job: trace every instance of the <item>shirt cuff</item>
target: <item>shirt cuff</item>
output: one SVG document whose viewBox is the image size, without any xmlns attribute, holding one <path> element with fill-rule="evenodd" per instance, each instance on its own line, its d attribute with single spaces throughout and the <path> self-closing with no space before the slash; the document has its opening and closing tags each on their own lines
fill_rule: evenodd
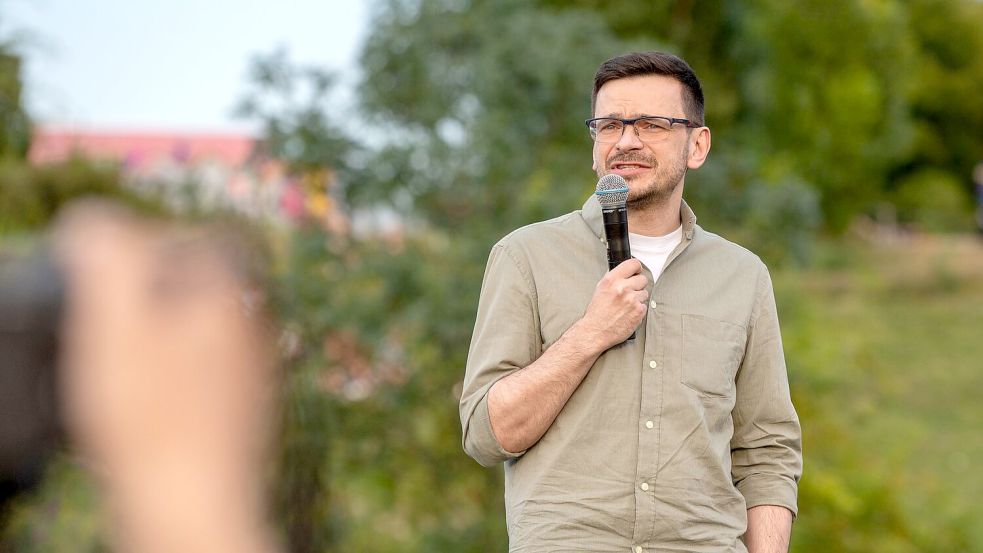
<svg viewBox="0 0 983 553">
<path fill-rule="evenodd" d="M 525 451 L 514 453 L 504 450 L 496 438 L 492 429 L 489 417 L 486 394 L 477 404 L 469 422 L 466 443 L 467 452 L 483 466 L 492 466 L 500 462 L 520 457 Z"/>
<path fill-rule="evenodd" d="M 792 480 L 784 477 L 771 474 L 755 474 L 745 478 L 736 486 L 745 499 L 747 508 L 763 505 L 773 505 L 785 507 L 791 511 L 794 519 L 797 515 L 797 484 Z"/>
</svg>

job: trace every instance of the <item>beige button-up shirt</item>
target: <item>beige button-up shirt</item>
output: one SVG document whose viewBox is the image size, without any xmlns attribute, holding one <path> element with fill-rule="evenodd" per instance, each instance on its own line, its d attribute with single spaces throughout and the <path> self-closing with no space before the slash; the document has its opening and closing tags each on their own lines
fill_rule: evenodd
<svg viewBox="0 0 983 553">
<path fill-rule="evenodd" d="M 646 267 L 651 302 L 634 340 L 602 353 L 539 443 L 516 455 L 504 450 L 494 436 L 488 418 L 487 393 L 497 380 L 532 363 L 583 314 L 607 265 L 600 206 L 592 195 L 580 211 L 516 230 L 493 247 L 485 273 L 460 405 L 465 450 L 485 467 L 505 461 L 507 522 L 511 552 L 589 551 L 594 552 L 746 552 L 740 538 L 747 528 L 746 508 L 762 504 L 779 505 L 796 512 L 797 482 L 801 473 L 800 426 L 791 401 L 772 286 L 767 269 L 756 255 L 699 227 L 689 206 L 682 204 L 683 237 L 654 285 Z"/>
</svg>

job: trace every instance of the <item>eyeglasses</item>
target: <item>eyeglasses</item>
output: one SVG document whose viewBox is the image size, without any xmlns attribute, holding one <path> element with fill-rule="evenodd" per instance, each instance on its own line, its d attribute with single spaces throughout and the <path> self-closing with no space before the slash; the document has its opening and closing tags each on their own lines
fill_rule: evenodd
<svg viewBox="0 0 983 553">
<path fill-rule="evenodd" d="M 585 121 L 589 129 L 591 138 L 597 143 L 615 143 L 620 140 L 627 125 L 633 126 L 638 139 L 644 142 L 657 142 L 668 137 L 673 125 L 678 123 L 690 128 L 697 128 L 701 126 L 687 119 L 661 116 L 643 116 L 631 119 L 610 118 L 606 117 L 589 119 Z"/>
</svg>

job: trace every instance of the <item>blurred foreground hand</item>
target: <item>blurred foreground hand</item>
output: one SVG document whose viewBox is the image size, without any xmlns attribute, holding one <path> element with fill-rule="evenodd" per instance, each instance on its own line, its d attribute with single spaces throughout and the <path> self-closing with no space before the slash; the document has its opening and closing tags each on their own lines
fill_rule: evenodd
<svg viewBox="0 0 983 553">
<path fill-rule="evenodd" d="M 62 377 L 66 423 L 73 438 L 102 487 L 113 531 L 114 551 L 146 553 L 245 553 L 278 551 L 266 510 L 266 481 L 279 381 L 263 293 L 257 282 L 253 251 L 232 233 L 205 226 L 179 226 L 145 220 L 107 203 L 78 204 L 65 212 L 55 230 L 56 251 L 66 275 L 68 303 L 65 320 Z"/>
</svg>

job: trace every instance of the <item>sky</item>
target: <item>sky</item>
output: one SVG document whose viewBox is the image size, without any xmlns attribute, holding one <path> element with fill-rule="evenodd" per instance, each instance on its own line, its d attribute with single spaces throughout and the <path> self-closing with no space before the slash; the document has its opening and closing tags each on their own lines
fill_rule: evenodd
<svg viewBox="0 0 983 553">
<path fill-rule="evenodd" d="M 203 132 L 250 131 L 252 124 L 234 118 L 231 112 L 246 88 L 247 71 L 251 57 L 285 46 L 293 62 L 329 67 L 340 75 L 342 92 L 354 82 L 358 52 L 366 36 L 369 14 L 367 2 L 327 0 L 0 0 L 0 40 L 15 39 L 26 64 L 24 101 L 35 122 L 83 128 Z"/>
</svg>

